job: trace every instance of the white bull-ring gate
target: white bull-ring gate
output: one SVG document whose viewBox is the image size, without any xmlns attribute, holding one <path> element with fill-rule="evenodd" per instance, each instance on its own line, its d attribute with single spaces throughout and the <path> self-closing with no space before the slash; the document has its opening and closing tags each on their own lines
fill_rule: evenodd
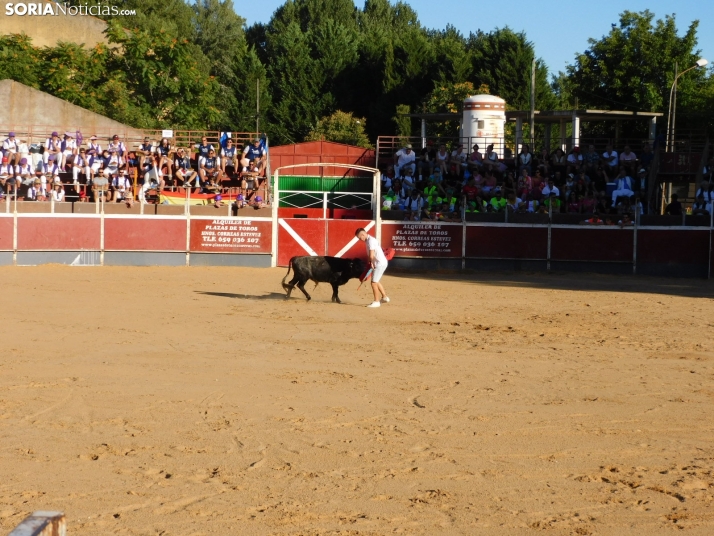
<svg viewBox="0 0 714 536">
<path fill-rule="evenodd" d="M 280 203 L 279 172 L 286 169 L 312 167 L 334 167 L 348 169 L 354 169 L 371 173 L 373 178 L 372 194 L 372 209 L 374 221 L 375 235 L 376 239 L 381 243 L 381 218 L 380 211 L 381 185 L 380 172 L 377 168 L 351 164 L 333 163 L 321 163 L 305 163 L 282 166 L 275 169 L 273 175 L 273 183 L 272 218 L 273 222 L 272 229 L 272 244 L 271 267 L 277 267 L 278 251 L 278 236 L 279 218 L 278 211 Z"/>
</svg>

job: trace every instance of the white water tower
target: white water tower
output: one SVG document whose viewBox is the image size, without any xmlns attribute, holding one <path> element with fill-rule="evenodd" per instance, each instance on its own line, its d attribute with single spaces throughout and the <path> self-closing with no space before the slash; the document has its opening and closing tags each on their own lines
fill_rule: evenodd
<svg viewBox="0 0 714 536">
<path fill-rule="evenodd" d="M 499 97 L 490 95 L 476 95 L 465 98 L 463 105 L 462 137 L 467 138 L 465 150 L 470 153 L 474 144 L 478 144 L 481 153 L 485 154 L 486 146 L 492 143 L 500 157 L 503 157 L 505 114 L 505 101 Z"/>
</svg>

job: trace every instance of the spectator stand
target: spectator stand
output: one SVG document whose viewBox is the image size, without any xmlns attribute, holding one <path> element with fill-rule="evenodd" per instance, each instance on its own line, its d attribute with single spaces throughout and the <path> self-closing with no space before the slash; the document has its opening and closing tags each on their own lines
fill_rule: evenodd
<svg viewBox="0 0 714 536">
<path fill-rule="evenodd" d="M 380 173 L 376 168 L 350 164 L 317 162 L 286 165 L 275 168 L 273 176 L 273 266 L 287 266 L 291 257 L 305 255 L 348 256 L 366 258 L 364 248 L 360 246 L 354 234 L 355 228 L 362 227 L 369 230 L 374 227 L 378 240 L 381 229 L 378 210 Z M 306 168 L 319 168 L 349 170 L 371 175 L 370 179 L 355 178 L 347 182 L 344 189 L 337 191 L 344 178 L 317 181 L 313 178 L 282 176 L 280 172 L 302 170 Z M 292 189 L 297 182 L 308 183 L 312 183 L 311 190 L 282 189 L 286 186 Z M 329 191 L 325 186 L 333 186 Z"/>
<path fill-rule="evenodd" d="M 122 130 L 87 132 L 82 132 L 81 127 L 59 127 L 55 125 L 0 125 L 0 139 L 4 140 L 9 132 L 16 132 L 16 139 L 26 141 L 33 166 L 36 170 L 42 161 L 42 147 L 52 132 L 58 132 L 61 138 L 66 131 L 82 137 L 79 147 L 87 148 L 91 136 L 97 136 L 96 141 L 104 150 L 112 140 L 113 136 L 117 135 L 126 148 L 127 156 L 138 151 L 145 138 L 149 137 L 154 147 L 158 146 L 162 138 L 167 138 L 172 148 L 170 159 L 177 148 L 183 147 L 190 156 L 193 169 L 197 169 L 196 149 L 203 137 L 220 152 L 220 140 L 223 133 L 215 131 L 189 130 L 148 130 L 126 128 Z M 91 198 L 93 193 L 87 182 L 84 173 L 79 173 L 79 184 L 75 186 L 71 170 L 62 170 L 59 175 L 67 201 L 77 202 L 82 197 Z M 266 164 L 255 185 L 246 197 L 260 196 L 265 204 L 269 203 L 270 195 L 267 178 L 270 174 L 270 153 L 267 138 L 262 137 L 262 143 L 267 151 Z M 222 194 L 234 200 L 241 191 L 241 172 L 239 163 L 238 168 L 227 174 L 222 181 Z M 127 163 L 125 171 L 132 185 L 132 192 L 134 199 L 138 199 L 143 180 L 140 176 L 140 169 Z M 240 151 L 257 136 L 253 133 L 233 132 L 226 132 Z M 166 189 L 174 192 L 179 186 L 174 179 L 175 171 L 172 166 L 162 166 L 162 171 L 167 178 Z M 160 192 L 152 188 L 147 197 L 152 204 L 160 202 Z M 18 192 L 19 200 L 23 200 L 24 187 Z M 38 210 L 33 207 L 26 210 Z M 21 206 L 21 211 L 26 209 Z"/>
</svg>

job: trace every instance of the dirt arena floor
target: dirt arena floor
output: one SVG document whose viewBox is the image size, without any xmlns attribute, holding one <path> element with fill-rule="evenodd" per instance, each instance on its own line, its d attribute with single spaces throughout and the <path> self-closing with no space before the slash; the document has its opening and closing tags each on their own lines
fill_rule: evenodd
<svg viewBox="0 0 714 536">
<path fill-rule="evenodd" d="M 69 535 L 329 535 L 616 534 L 714 533 L 714 282 L 578 275 L 509 275 L 441 276 L 390 274 L 384 280 L 393 302 L 377 310 L 365 309 L 369 291 L 353 280 L 342 289 L 343 306 L 329 303 L 330 287 L 319 285 L 309 304 L 297 294 L 286 303 L 280 285 L 285 269 L 175 268 L 77 268 L 71 267 L 1 268 L 0 379 L 0 534 L 6 534 L 31 511 L 50 508 L 67 512 Z"/>
</svg>

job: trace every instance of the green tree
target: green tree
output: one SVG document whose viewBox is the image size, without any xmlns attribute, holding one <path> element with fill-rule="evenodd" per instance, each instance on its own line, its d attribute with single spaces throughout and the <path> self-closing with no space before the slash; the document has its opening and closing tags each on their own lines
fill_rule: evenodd
<svg viewBox="0 0 714 536">
<path fill-rule="evenodd" d="M 13 34 L 0 37 L 0 79 L 11 79 L 19 82 L 31 87 L 39 88 L 40 58 L 40 53 L 38 49 L 33 47 L 31 38 L 25 34 Z"/>
<path fill-rule="evenodd" d="M 352 113 L 347 113 L 339 110 L 328 116 L 323 118 L 318 121 L 316 127 L 305 136 L 306 141 L 330 141 L 363 147 L 367 148 L 371 147 L 368 136 L 365 131 L 366 122 L 364 118 L 354 117 Z"/>
</svg>

